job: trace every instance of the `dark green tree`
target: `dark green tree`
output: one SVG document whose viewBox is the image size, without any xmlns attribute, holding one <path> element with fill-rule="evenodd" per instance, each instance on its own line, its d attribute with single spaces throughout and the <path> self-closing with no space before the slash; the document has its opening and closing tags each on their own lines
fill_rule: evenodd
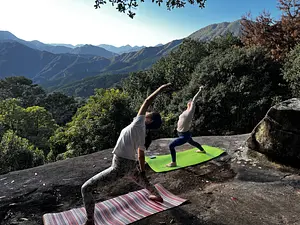
<svg viewBox="0 0 300 225">
<path fill-rule="evenodd" d="M 202 98 L 199 102 L 199 107 L 195 115 L 195 131 L 199 132 L 208 131 L 214 134 L 239 133 L 245 133 L 250 132 L 253 128 L 263 117 L 269 108 L 279 96 L 283 96 L 286 91 L 280 84 L 284 83 L 280 71 L 281 65 L 273 61 L 269 54 L 261 48 L 245 48 L 233 47 L 222 52 L 214 53 L 207 57 L 199 63 L 193 75 L 193 78 L 184 97 L 186 100 L 192 97 L 200 85 L 205 85 Z"/>
<path fill-rule="evenodd" d="M 26 138 L 38 148 L 44 151 L 46 156 L 50 150 L 49 138 L 53 135 L 55 131 L 58 127 L 51 115 L 45 108 L 38 106 L 32 106 L 24 109 L 24 118 L 22 121 L 22 128 L 17 130 L 17 134 L 22 137 Z"/>
<path fill-rule="evenodd" d="M 24 110 L 25 109 L 20 106 L 20 100 L 16 99 L 12 98 L 14 99 L 8 99 L 0 101 L 0 116 L 1 132 L 1 136 L 8 130 L 10 129 L 16 131 L 14 130 L 19 130 L 23 129 L 23 127 L 22 120 L 27 117 L 25 117 L 25 113 Z"/>
<path fill-rule="evenodd" d="M 42 151 L 30 144 L 28 140 L 24 138 L 19 137 L 14 131 L 8 130 L 3 136 L 0 145 L 0 174 L 16 170 L 20 170 L 44 164 L 44 156 Z"/>
<path fill-rule="evenodd" d="M 283 70 L 284 79 L 286 80 L 292 92 L 293 97 L 300 97 L 300 44 L 298 44 L 287 56 L 285 62 Z"/>
<path fill-rule="evenodd" d="M 58 158 L 72 157 L 87 154 L 112 147 L 113 147 L 122 129 L 130 123 L 135 113 L 128 107 L 129 103 L 129 96 L 125 93 L 119 90 L 113 89 L 103 90 L 105 89 L 96 89 L 96 94 L 88 99 L 87 104 L 80 108 L 78 110 L 72 121 L 63 129 L 59 129 L 51 139 L 51 151 L 48 157 L 50 160 L 57 159 L 59 152 L 64 154 Z"/>
<path fill-rule="evenodd" d="M 4 100 L 10 98 L 16 98 L 20 100 L 20 102 L 21 106 L 26 108 L 27 107 L 31 106 L 38 105 L 41 100 L 45 98 L 46 94 L 45 92 L 39 85 L 33 84 L 32 80 L 29 79 L 22 76 L 16 76 L 12 77 L 8 77 L 4 79 L 0 80 L 0 100 Z"/>
<path fill-rule="evenodd" d="M 51 114 L 43 107 L 35 106 L 24 108 L 20 106 L 20 100 L 16 99 L 8 99 L 6 100 L 0 101 L 0 130 L 1 128 L 0 134 L 4 134 L 8 130 L 12 130 L 20 137 L 28 139 L 30 142 L 40 149 L 44 151 L 45 155 L 49 152 L 49 145 L 48 141 L 50 137 L 54 134 L 54 132 L 58 127 L 53 119 Z"/>
<path fill-rule="evenodd" d="M 59 92 L 55 92 L 48 95 L 38 104 L 43 107 L 52 114 L 53 117 L 57 124 L 61 126 L 71 121 L 73 116 L 76 112 L 79 105 L 79 103 L 72 97 L 66 96 L 66 95 Z"/>
</svg>

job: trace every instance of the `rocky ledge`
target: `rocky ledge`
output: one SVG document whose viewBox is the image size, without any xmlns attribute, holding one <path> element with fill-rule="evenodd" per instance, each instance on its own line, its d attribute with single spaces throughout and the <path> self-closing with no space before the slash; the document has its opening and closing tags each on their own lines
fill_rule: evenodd
<svg viewBox="0 0 300 225">
<path fill-rule="evenodd" d="M 203 144 L 219 147 L 227 152 L 218 158 L 199 165 L 165 173 L 155 173 L 148 166 L 147 174 L 153 183 L 160 183 L 166 188 L 175 194 L 188 199 L 188 203 L 178 207 L 149 217 L 133 224 L 184 224 L 235 225 L 240 224 L 247 225 L 300 224 L 300 170 L 281 165 L 270 161 L 263 155 L 246 147 L 245 141 L 249 138 L 249 134 L 243 135 L 198 137 L 194 139 Z M 52 212 L 57 212 L 83 206 L 80 192 L 80 188 L 84 181 L 109 166 L 112 158 L 111 148 L 97 153 L 61 161 L 30 169 L 8 173 L 0 176 L 0 224 L 7 225 L 17 224 L 28 225 L 42 225 L 42 214 Z M 98 202 L 139 189 L 136 185 L 127 181 L 123 182 L 116 181 L 98 189 L 96 195 Z M 153 154 L 168 154 L 168 144 L 171 139 L 160 139 L 153 142 L 149 150 Z M 189 149 L 190 145 L 183 145 L 179 150 Z"/>
</svg>

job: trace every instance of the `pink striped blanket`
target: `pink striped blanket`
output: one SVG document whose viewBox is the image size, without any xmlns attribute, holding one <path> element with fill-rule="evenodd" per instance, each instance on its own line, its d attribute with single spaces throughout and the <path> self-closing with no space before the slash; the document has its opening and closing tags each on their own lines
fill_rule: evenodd
<svg viewBox="0 0 300 225">
<path fill-rule="evenodd" d="M 95 207 L 95 224 L 98 225 L 102 224 L 109 225 L 120 225 L 129 224 L 142 219 L 149 216 L 157 213 L 180 205 L 187 200 L 174 195 L 168 191 L 160 184 L 155 184 L 156 187 L 164 200 L 164 203 L 155 202 L 148 199 L 148 191 L 144 189 L 126 194 L 103 202 L 97 203 Z M 85 220 L 85 211 L 84 207 L 80 208 L 77 208 L 62 212 L 58 213 L 50 213 L 43 215 L 43 221 L 44 225 L 80 225 L 84 224 Z"/>
</svg>

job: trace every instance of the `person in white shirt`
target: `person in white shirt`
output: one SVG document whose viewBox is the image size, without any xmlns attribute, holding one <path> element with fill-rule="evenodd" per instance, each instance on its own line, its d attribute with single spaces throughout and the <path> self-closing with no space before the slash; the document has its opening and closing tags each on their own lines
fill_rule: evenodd
<svg viewBox="0 0 300 225">
<path fill-rule="evenodd" d="M 92 191 L 98 187 L 103 185 L 107 182 L 114 181 L 122 177 L 127 178 L 147 189 L 150 193 L 148 197 L 150 200 L 163 202 L 162 198 L 159 194 L 154 185 L 149 182 L 145 174 L 145 156 L 144 151 L 146 148 L 145 146 L 146 130 L 157 129 L 161 126 L 162 122 L 160 114 L 153 112 L 150 113 L 146 112 L 151 103 L 153 102 L 157 95 L 171 85 L 170 83 L 160 86 L 155 92 L 146 98 L 137 115 L 133 120 L 131 124 L 124 128 L 121 132 L 113 151 L 113 157 L 112 164 L 110 167 L 91 178 L 82 185 L 81 190 L 83 201 L 87 216 L 87 219 L 84 225 L 94 225 L 94 217 L 95 201 L 93 197 Z"/>
<path fill-rule="evenodd" d="M 178 138 L 171 142 L 169 145 L 170 153 L 171 151 L 172 162 L 171 162 L 165 166 L 170 167 L 175 167 L 177 166 L 176 159 L 176 152 L 175 147 L 178 146 L 188 143 L 198 148 L 197 152 L 201 153 L 205 153 L 205 151 L 201 145 L 197 142 L 192 139 L 192 136 L 190 132 L 190 129 L 192 122 L 195 110 L 195 102 L 200 93 L 203 88 L 203 86 L 201 86 L 196 94 L 193 98 L 192 100 L 187 103 L 187 108 L 179 117 L 178 123 L 177 124 L 177 128 Z"/>
</svg>

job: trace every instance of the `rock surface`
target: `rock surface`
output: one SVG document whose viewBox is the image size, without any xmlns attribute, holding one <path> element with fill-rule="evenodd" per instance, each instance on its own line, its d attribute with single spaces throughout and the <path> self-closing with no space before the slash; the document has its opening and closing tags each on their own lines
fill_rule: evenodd
<svg viewBox="0 0 300 225">
<path fill-rule="evenodd" d="M 245 145 L 245 140 L 249 137 L 249 133 L 244 135 L 228 136 L 200 137 L 194 139 L 204 144 L 219 147 L 225 150 L 225 154 L 216 159 L 199 165 L 165 173 L 156 173 L 147 167 L 147 174 L 153 183 L 160 183 L 171 192 L 189 200 L 187 204 L 178 207 L 149 217 L 133 224 L 184 224 L 235 225 L 240 224 L 247 225 L 300 224 L 300 170 L 278 165 L 268 161 L 263 154 L 248 149 Z M 42 214 L 52 212 L 57 212 L 83 206 L 79 187 L 89 178 L 109 166 L 112 158 L 111 149 L 100 152 L 21 171 L 16 171 L 0 176 L 0 225 L 18 224 L 27 225 L 42 225 Z M 120 182 L 116 181 L 99 188 L 95 196 L 98 202 L 133 191 L 141 188 L 128 181 Z M 171 139 L 160 139 L 153 142 L 149 150 L 153 154 L 162 154 L 169 153 L 167 147 Z M 190 148 L 188 144 L 178 147 L 178 151 Z"/>
<path fill-rule="evenodd" d="M 255 127 L 247 141 L 249 148 L 253 149 L 265 154 L 271 158 L 278 161 L 295 166 L 300 165 L 300 99 L 294 98 L 282 102 L 270 108 L 266 115 L 259 124 Z"/>
</svg>

